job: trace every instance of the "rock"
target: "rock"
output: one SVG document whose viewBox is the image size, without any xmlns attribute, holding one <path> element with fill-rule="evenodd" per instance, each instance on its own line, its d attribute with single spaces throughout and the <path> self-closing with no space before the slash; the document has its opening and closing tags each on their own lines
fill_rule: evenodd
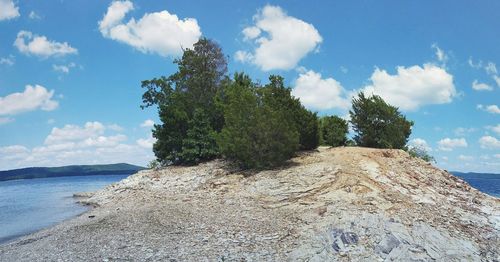
<svg viewBox="0 0 500 262">
<path fill-rule="evenodd" d="M 387 234 L 378 244 L 375 248 L 376 251 L 380 253 L 380 252 L 384 254 L 389 254 L 393 249 L 398 247 L 399 246 L 401 242 L 392 234 L 390 233 L 391 234 Z"/>
</svg>

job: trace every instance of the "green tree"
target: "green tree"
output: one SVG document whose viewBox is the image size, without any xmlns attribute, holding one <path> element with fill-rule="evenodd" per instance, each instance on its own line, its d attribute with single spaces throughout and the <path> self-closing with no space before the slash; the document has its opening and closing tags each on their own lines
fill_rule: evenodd
<svg viewBox="0 0 500 262">
<path fill-rule="evenodd" d="M 218 138 L 218 144 L 223 155 L 227 158 L 237 160 L 244 168 L 262 168 L 278 166 L 293 156 L 299 145 L 299 135 L 295 128 L 293 120 L 287 113 L 283 105 L 281 89 L 274 90 L 272 86 L 273 82 L 268 86 L 259 88 L 249 77 L 243 74 L 235 74 L 234 81 L 225 88 L 224 109 L 225 125 Z"/>
<path fill-rule="evenodd" d="M 421 159 L 425 161 L 430 163 L 432 162 L 436 162 L 434 157 L 428 153 L 428 151 L 424 148 L 416 146 L 410 146 L 407 151 L 412 157 L 416 157 Z"/>
<path fill-rule="evenodd" d="M 374 95 L 370 97 L 366 97 L 362 91 L 357 97 L 352 100 L 352 110 L 350 111 L 351 121 L 353 128 L 356 133 L 354 140 L 360 146 L 378 148 L 385 148 L 404 149 L 411 133 L 412 121 L 408 121 L 405 116 L 400 113 L 397 108 L 388 104 L 379 96 Z"/>
<path fill-rule="evenodd" d="M 347 141 L 348 125 L 347 121 L 337 116 L 325 116 L 320 119 L 320 126 L 322 141 L 323 144 L 333 147 L 342 146 L 346 145 Z"/>
<path fill-rule="evenodd" d="M 300 103 L 300 100 L 292 96 L 290 88 L 285 87 L 283 77 L 276 75 L 272 75 L 269 77 L 270 83 L 259 89 L 260 94 L 263 97 L 264 103 L 270 106 L 276 111 L 282 112 L 283 116 L 283 121 L 285 121 L 290 129 L 297 131 L 299 135 L 299 148 L 302 150 L 309 150 L 317 148 L 319 144 L 319 133 L 318 118 L 316 114 L 309 111 Z"/>
<path fill-rule="evenodd" d="M 219 132 L 223 126 L 223 113 L 215 104 L 216 95 L 220 92 L 221 87 L 226 78 L 227 68 L 226 58 L 218 44 L 205 38 L 203 38 L 193 45 L 193 49 L 185 49 L 182 58 L 173 61 L 178 67 L 178 71 L 168 77 L 163 77 L 142 81 L 142 87 L 146 89 L 143 95 L 143 108 L 151 106 L 158 106 L 160 119 L 163 124 L 155 125 L 152 135 L 158 140 L 152 148 L 159 162 L 163 164 L 182 164 L 195 163 L 191 160 L 201 161 L 212 158 L 211 154 L 204 154 L 204 150 L 198 151 L 201 155 L 193 157 L 191 145 L 186 147 L 186 139 L 197 110 L 202 110 L 208 121 L 210 131 Z M 207 150 L 212 153 L 217 149 L 215 144 L 209 143 L 213 148 Z"/>
</svg>

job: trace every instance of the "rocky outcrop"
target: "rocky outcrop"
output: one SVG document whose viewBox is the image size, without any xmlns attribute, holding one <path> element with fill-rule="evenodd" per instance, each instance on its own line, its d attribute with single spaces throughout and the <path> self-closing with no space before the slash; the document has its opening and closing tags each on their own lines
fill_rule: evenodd
<svg viewBox="0 0 500 262">
<path fill-rule="evenodd" d="M 328 149 L 322 148 L 317 152 L 303 153 L 281 169 L 258 172 L 240 172 L 224 161 L 213 161 L 193 167 L 171 167 L 156 171 L 142 171 L 120 182 L 79 201 L 96 207 L 82 216 L 0 247 L 0 260 L 11 261 L 36 260 L 76 260 L 245 261 L 456 261 L 500 261 L 500 200 L 483 194 L 457 178 L 399 150 L 381 150 L 349 147 Z"/>
</svg>

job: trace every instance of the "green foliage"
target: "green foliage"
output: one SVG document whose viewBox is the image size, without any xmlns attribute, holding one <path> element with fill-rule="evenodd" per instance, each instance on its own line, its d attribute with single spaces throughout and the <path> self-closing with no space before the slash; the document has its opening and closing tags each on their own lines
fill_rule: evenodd
<svg viewBox="0 0 500 262">
<path fill-rule="evenodd" d="M 191 164 L 197 163 L 203 160 L 207 160 L 215 158 L 218 154 L 216 141 L 215 138 L 215 133 L 211 128 L 208 116 L 202 109 L 196 109 L 193 117 L 189 122 L 189 127 L 186 138 L 183 139 L 182 144 L 181 156 L 180 157 L 184 163 Z"/>
<path fill-rule="evenodd" d="M 322 141 L 323 144 L 333 147 L 342 146 L 346 145 L 347 141 L 348 125 L 347 121 L 337 116 L 325 116 L 320 119 L 320 126 Z"/>
<path fill-rule="evenodd" d="M 202 38 L 190 49 L 185 49 L 182 58 L 173 61 L 178 65 L 178 71 L 168 77 L 162 77 L 143 81 L 141 86 L 147 90 L 143 95 L 143 108 L 151 106 L 158 106 L 161 124 L 154 127 L 153 136 L 158 140 L 153 146 L 153 150 L 157 158 L 163 165 L 174 164 L 192 164 L 213 158 L 217 151 L 216 143 L 211 142 L 209 137 L 223 128 L 223 112 L 215 105 L 215 99 L 220 90 L 222 85 L 226 78 L 227 66 L 227 61 L 220 47 L 212 41 Z M 199 129 L 192 128 L 195 122 L 204 126 Z M 205 117 L 206 122 L 200 123 L 199 113 Z M 193 141 L 198 138 L 204 138 L 200 141 Z"/>
<path fill-rule="evenodd" d="M 259 89 L 245 74 L 236 74 L 232 83 L 228 84 L 225 89 L 224 106 L 225 125 L 218 138 L 218 144 L 223 155 L 227 158 L 237 160 L 244 168 L 262 168 L 278 166 L 290 158 L 299 147 L 299 134 L 296 129 L 294 119 L 288 112 L 285 106 L 288 102 L 284 95 L 288 91 L 282 89 L 278 78 L 271 78 L 271 83 Z"/>
<path fill-rule="evenodd" d="M 430 163 L 432 162 L 436 162 L 434 157 L 427 152 L 428 151 L 421 147 L 418 147 L 412 146 L 408 148 L 407 151 L 412 157 L 416 157 L 421 159 L 425 161 Z"/>
<path fill-rule="evenodd" d="M 352 104 L 352 110 L 350 111 L 351 121 L 353 128 L 356 133 L 354 139 L 357 145 L 361 146 L 377 148 L 386 148 L 401 149 L 405 148 L 408 138 L 411 133 L 411 129 L 413 122 L 408 120 L 399 112 L 397 108 L 388 104 L 379 96 L 374 95 L 368 98 L 361 92 L 358 97 L 353 99 Z"/>
</svg>

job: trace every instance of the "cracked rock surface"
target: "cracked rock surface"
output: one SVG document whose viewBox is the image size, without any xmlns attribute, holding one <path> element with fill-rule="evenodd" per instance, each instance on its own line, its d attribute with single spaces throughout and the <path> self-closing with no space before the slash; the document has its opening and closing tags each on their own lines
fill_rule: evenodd
<svg viewBox="0 0 500 262">
<path fill-rule="evenodd" d="M 160 170 L 142 171 L 98 192 L 82 194 L 82 203 L 94 206 L 91 210 L 71 220 L 0 246 L 0 261 L 402 261 L 500 261 L 500 199 L 486 195 L 471 187 L 467 183 L 400 150 L 384 150 L 350 147 L 340 148 L 322 148 L 314 152 L 301 153 L 284 168 L 262 172 L 237 171 L 226 162 L 217 160 L 190 167 L 171 167 Z"/>
</svg>

